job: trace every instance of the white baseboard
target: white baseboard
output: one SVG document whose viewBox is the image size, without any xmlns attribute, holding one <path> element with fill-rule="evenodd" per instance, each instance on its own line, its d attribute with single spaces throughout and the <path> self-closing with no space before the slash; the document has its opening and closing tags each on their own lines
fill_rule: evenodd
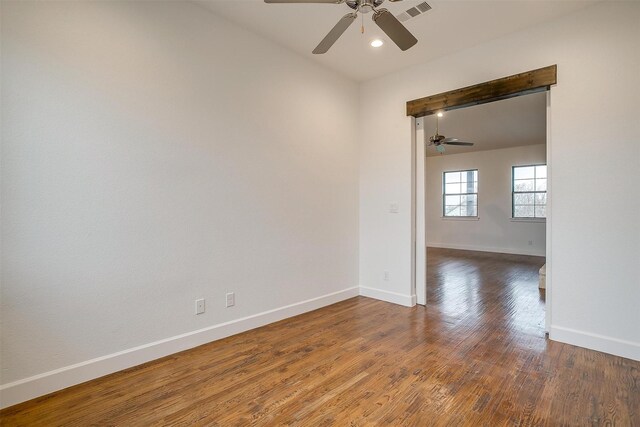
<svg viewBox="0 0 640 427">
<path fill-rule="evenodd" d="M 451 249 L 498 253 L 521 255 L 540 256 L 545 257 L 545 249 L 538 250 L 534 249 L 520 249 L 504 248 L 480 246 L 437 243 L 432 243 L 428 242 L 427 247 Z"/>
<path fill-rule="evenodd" d="M 0 409 L 112 373 L 233 335 L 339 302 L 359 295 L 359 287 L 353 287 L 347 289 L 231 321 L 175 336 L 140 346 L 61 368 L 0 386 Z"/>
<path fill-rule="evenodd" d="M 377 289 L 365 287 L 360 287 L 360 295 L 363 296 L 372 298 L 401 305 L 409 307 L 412 307 L 416 305 L 416 295 L 408 295 Z"/>
<path fill-rule="evenodd" d="M 594 350 L 638 361 L 640 361 L 640 343 L 623 340 L 597 334 L 551 325 L 549 338 L 553 340 Z"/>
</svg>

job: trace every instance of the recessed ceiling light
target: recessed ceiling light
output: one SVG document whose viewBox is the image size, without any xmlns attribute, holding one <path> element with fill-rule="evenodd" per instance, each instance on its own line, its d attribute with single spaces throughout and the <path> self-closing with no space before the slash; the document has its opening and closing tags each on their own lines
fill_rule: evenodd
<svg viewBox="0 0 640 427">
<path fill-rule="evenodd" d="M 443 113 L 442 112 L 438 112 L 437 115 L 439 117 L 443 117 Z"/>
<path fill-rule="evenodd" d="M 381 47 L 384 44 L 382 40 L 378 39 L 373 39 L 375 40 L 371 41 L 370 45 L 375 48 Z"/>
</svg>

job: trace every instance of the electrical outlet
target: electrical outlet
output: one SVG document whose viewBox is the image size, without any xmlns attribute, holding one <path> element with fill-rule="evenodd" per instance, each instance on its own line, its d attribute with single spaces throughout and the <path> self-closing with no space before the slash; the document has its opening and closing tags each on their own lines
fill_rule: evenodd
<svg viewBox="0 0 640 427">
<path fill-rule="evenodd" d="M 226 307 L 231 307 L 235 305 L 235 294 L 232 292 L 226 294 Z"/>
<path fill-rule="evenodd" d="M 196 315 L 203 314 L 205 311 L 205 299 L 198 299 L 196 300 L 195 301 L 195 313 Z"/>
<path fill-rule="evenodd" d="M 399 213 L 399 203 L 397 202 L 391 202 L 389 205 L 389 212 L 392 213 Z"/>
<path fill-rule="evenodd" d="M 531 240 L 529 240 L 528 243 L 529 246 L 532 246 L 533 245 L 533 241 Z"/>
<path fill-rule="evenodd" d="M 389 281 L 390 277 L 390 272 L 385 270 L 383 274 L 384 281 Z"/>
</svg>

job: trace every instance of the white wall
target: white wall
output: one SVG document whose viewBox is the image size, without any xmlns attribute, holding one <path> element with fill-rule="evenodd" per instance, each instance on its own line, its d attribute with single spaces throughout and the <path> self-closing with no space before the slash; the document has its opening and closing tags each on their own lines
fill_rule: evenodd
<svg viewBox="0 0 640 427">
<path fill-rule="evenodd" d="M 640 185 L 640 124 L 637 106 L 640 93 L 637 77 L 640 70 L 640 2 L 601 2 L 570 16 L 365 83 L 361 86 L 360 213 L 360 285 L 409 297 L 415 292 L 411 283 L 412 120 L 404 115 L 406 102 L 413 99 L 553 64 L 558 64 L 558 84 L 551 89 L 550 140 L 552 220 L 546 225 L 552 227 L 551 255 L 554 267 L 549 277 L 553 279 L 550 334 L 552 338 L 640 360 L 640 220 Z M 387 208 L 390 201 L 399 202 L 400 214 L 390 214 Z M 390 271 L 390 281 L 383 281 L 382 270 Z M 375 120 L 371 119 L 370 111 L 376 111 Z"/>
<path fill-rule="evenodd" d="M 536 164 L 544 164 L 546 160 L 546 144 L 540 144 L 492 150 L 426 157 L 426 226 L 427 246 L 506 253 L 545 256 L 546 233 L 544 220 L 511 220 L 511 176 L 512 166 Z M 456 218 L 444 218 L 442 214 L 442 178 L 445 171 L 465 170 L 466 169 L 478 169 L 478 219 Z"/>
<path fill-rule="evenodd" d="M 2 2 L 2 330 L 1 377 L 4 405 L 200 343 L 357 294 L 358 228 L 357 84 L 232 25 L 190 2 L 108 2 Z M 194 316 L 194 299 L 206 297 L 207 313 Z M 235 291 L 236 307 L 224 309 L 225 292 Z M 293 304 L 281 311 L 245 318 Z M 239 327 L 223 323 L 243 319 Z M 97 359 L 118 352 L 113 359 Z"/>
</svg>

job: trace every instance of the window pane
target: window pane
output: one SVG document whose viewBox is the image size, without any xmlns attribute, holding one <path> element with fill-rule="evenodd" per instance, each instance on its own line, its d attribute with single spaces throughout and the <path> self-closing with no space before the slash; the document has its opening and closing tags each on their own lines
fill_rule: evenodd
<svg viewBox="0 0 640 427">
<path fill-rule="evenodd" d="M 475 189 L 475 183 L 471 181 L 469 182 L 464 183 L 460 184 L 462 185 L 461 191 L 462 189 L 462 193 L 473 193 L 475 192 L 474 187 Z"/>
<path fill-rule="evenodd" d="M 535 194 L 535 204 L 538 205 L 546 205 L 546 193 L 539 193 Z"/>
<path fill-rule="evenodd" d="M 515 194 L 514 195 L 514 205 L 533 205 L 534 203 L 534 194 L 532 193 L 517 193 Z"/>
<path fill-rule="evenodd" d="M 514 191 L 534 191 L 534 181 L 533 179 L 530 179 L 526 180 L 514 180 Z"/>
<path fill-rule="evenodd" d="M 520 205 L 515 205 L 514 208 L 514 217 L 518 218 L 533 217 L 534 217 L 534 206 L 523 205 L 519 206 Z"/>
<path fill-rule="evenodd" d="M 451 196 L 447 195 L 446 197 L 445 195 L 445 205 L 450 206 L 455 206 L 460 205 L 460 200 L 461 196 Z"/>
<path fill-rule="evenodd" d="M 468 205 L 467 208 L 467 215 L 470 216 L 477 216 L 477 205 Z"/>
<path fill-rule="evenodd" d="M 478 171 L 465 171 L 461 172 L 461 182 L 472 182 L 477 181 L 476 176 L 476 172 Z"/>
<path fill-rule="evenodd" d="M 469 181 L 470 182 L 465 182 L 460 184 L 461 186 L 461 193 L 465 194 L 472 193 L 477 193 L 477 182 L 473 182 Z"/>
<path fill-rule="evenodd" d="M 532 179 L 534 178 L 535 168 L 534 166 L 529 166 L 525 167 L 515 167 L 514 170 L 514 179 L 518 180 L 519 179 Z"/>
<path fill-rule="evenodd" d="M 445 184 L 445 194 L 457 194 L 461 193 L 461 184 L 457 183 L 452 183 L 454 184 L 447 183 L 449 184 Z"/>
<path fill-rule="evenodd" d="M 460 206 L 445 206 L 445 216 L 460 216 Z"/>
<path fill-rule="evenodd" d="M 544 179 L 536 179 L 536 191 L 546 191 L 547 189 L 547 182 L 546 178 Z"/>
<path fill-rule="evenodd" d="M 477 205 L 477 195 L 465 195 L 461 196 L 460 204 L 465 205 Z"/>
<path fill-rule="evenodd" d="M 541 166 L 536 166 L 536 178 L 546 178 L 547 176 L 547 166 L 545 165 L 539 165 Z"/>
<path fill-rule="evenodd" d="M 460 172 L 445 172 L 445 183 L 451 183 L 460 182 Z"/>
<path fill-rule="evenodd" d="M 546 218 L 546 206 L 544 205 L 540 205 L 542 206 L 536 206 L 535 209 L 535 216 L 539 218 Z"/>
</svg>

